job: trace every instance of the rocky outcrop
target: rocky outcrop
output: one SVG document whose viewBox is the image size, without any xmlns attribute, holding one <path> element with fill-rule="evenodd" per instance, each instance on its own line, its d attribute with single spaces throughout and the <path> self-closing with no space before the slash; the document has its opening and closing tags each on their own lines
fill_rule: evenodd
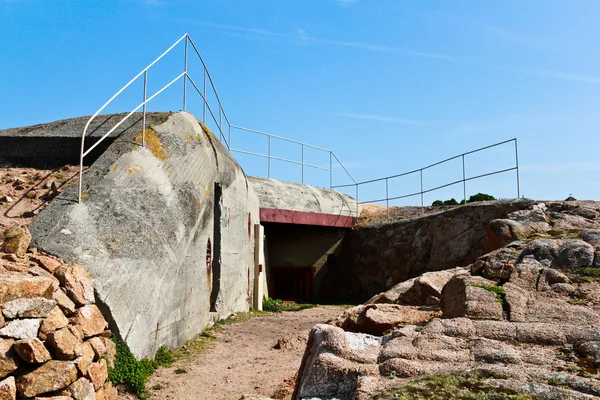
<svg viewBox="0 0 600 400">
<path fill-rule="evenodd" d="M 115 390 L 107 380 L 107 366 L 113 362 L 116 351 L 107 323 L 95 304 L 93 282 L 85 270 L 80 265 L 66 264 L 51 256 L 40 254 L 34 249 L 28 249 L 30 236 L 26 228 L 9 228 L 4 236 L 9 243 L 2 246 L 5 252 L 0 254 L 0 399 L 42 398 L 63 398 L 67 399 L 92 398 L 115 399 Z"/>
<path fill-rule="evenodd" d="M 478 385 L 497 389 L 502 393 L 549 399 L 584 399 L 600 397 L 600 285 L 598 272 L 599 230 L 591 228 L 598 224 L 598 212 L 584 207 L 551 203 L 531 205 L 526 209 L 508 213 L 504 219 L 489 221 L 489 232 L 504 245 L 477 257 L 465 268 L 427 273 L 397 284 L 370 299 L 366 304 L 349 310 L 328 325 L 316 325 L 311 332 L 296 384 L 294 399 L 358 398 L 368 400 L 385 389 L 388 393 L 400 393 L 407 384 L 419 377 L 449 375 L 456 381 L 465 374 Z M 416 380 L 416 386 L 429 381 Z"/>
</svg>

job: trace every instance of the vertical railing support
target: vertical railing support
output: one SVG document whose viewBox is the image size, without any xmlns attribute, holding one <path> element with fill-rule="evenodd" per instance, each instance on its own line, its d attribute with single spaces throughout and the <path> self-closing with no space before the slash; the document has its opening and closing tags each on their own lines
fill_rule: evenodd
<svg viewBox="0 0 600 400">
<path fill-rule="evenodd" d="M 333 188 L 333 155 L 331 151 L 330 152 L 330 161 L 329 165 L 330 179 L 330 188 Z"/>
<path fill-rule="evenodd" d="M 228 147 L 230 150 L 232 146 L 231 141 L 231 126 L 228 122 Z"/>
<path fill-rule="evenodd" d="M 389 180 L 386 176 L 385 182 L 386 186 L 386 208 L 387 218 L 389 221 Z"/>
<path fill-rule="evenodd" d="M 271 164 L 271 137 L 269 134 L 268 139 L 268 178 L 270 178 Z"/>
<path fill-rule="evenodd" d="M 183 77 L 183 111 L 186 111 L 186 100 L 187 96 L 186 85 L 187 81 L 188 61 L 188 43 L 189 39 L 186 35 L 185 41 L 185 45 L 184 64 L 184 70 L 185 74 Z"/>
<path fill-rule="evenodd" d="M 420 172 L 420 179 L 421 189 L 420 193 L 421 197 L 421 209 L 423 215 L 424 213 L 424 194 L 423 189 L 424 191 L 423 180 L 423 169 L 421 169 Z"/>
<path fill-rule="evenodd" d="M 143 94 L 143 114 L 142 135 L 142 146 L 145 147 L 145 143 L 146 123 L 146 111 L 147 89 L 147 71 L 144 72 Z"/>
<path fill-rule="evenodd" d="M 301 183 L 304 184 L 304 144 L 301 144 L 301 179 Z"/>
<path fill-rule="evenodd" d="M 205 125 L 206 125 L 206 109 L 207 105 L 206 90 L 206 75 L 207 71 L 205 66 L 203 69 L 203 118 L 202 120 Z"/>
<path fill-rule="evenodd" d="M 463 153 L 462 158 L 463 177 L 463 192 L 464 204 L 468 203 L 467 202 L 466 195 L 466 173 L 465 160 L 465 156 Z"/>
<path fill-rule="evenodd" d="M 517 188 L 518 198 L 520 198 L 520 175 L 519 166 L 518 147 L 517 138 L 515 138 L 515 150 L 516 164 L 517 184 Z"/>
<path fill-rule="evenodd" d="M 359 216 L 359 186 L 357 182 L 356 187 L 356 218 L 360 217 Z"/>
<path fill-rule="evenodd" d="M 224 136 L 222 129 L 222 107 L 219 101 L 219 128 L 220 134 L 222 139 L 220 140 L 223 140 Z"/>
</svg>

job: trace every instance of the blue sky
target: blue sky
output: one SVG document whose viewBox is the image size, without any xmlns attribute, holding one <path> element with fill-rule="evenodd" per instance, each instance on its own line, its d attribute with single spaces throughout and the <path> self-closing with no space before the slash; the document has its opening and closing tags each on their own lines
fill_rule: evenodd
<svg viewBox="0 0 600 400">
<path fill-rule="evenodd" d="M 521 194 L 536 199 L 563 199 L 571 194 L 579 199 L 600 199 L 600 54 L 597 50 L 600 39 L 600 4 L 596 1 L 441 1 L 415 2 L 392 0 L 218 0 L 190 1 L 147 0 L 109 1 L 0 0 L 0 129 L 92 114 L 117 90 L 184 33 L 189 33 L 206 61 L 231 123 L 272 133 L 333 150 L 359 182 L 415 169 L 469 150 L 514 137 L 518 138 L 521 169 Z M 466 158 L 467 177 L 514 166 L 514 149 L 509 145 Z M 516 197 L 514 172 L 468 183 L 468 195 L 483 191 L 502 197 Z M 182 72 L 183 46 L 149 72 L 149 94 Z M 424 189 L 462 178 L 462 163 L 458 160 L 424 172 Z M 180 82 L 148 105 L 151 110 L 180 110 L 182 106 Z M 265 153 L 267 142 L 256 135 L 234 131 L 232 147 Z M 141 83 L 137 83 L 106 111 L 128 111 L 139 104 L 142 94 Z M 412 193 L 421 189 L 417 175 L 389 181 L 390 196 Z M 300 168 L 274 161 L 272 167 L 273 178 L 300 180 Z M 242 155 L 236 155 L 249 175 L 266 174 L 266 161 Z M 299 147 L 273 142 L 273 155 L 300 160 Z M 462 184 L 425 195 L 426 204 L 438 198 L 462 197 Z M 361 187 L 361 200 L 385 197 L 384 182 Z M 329 173 L 308 169 L 304 175 L 309 183 L 328 187 Z M 330 155 L 307 150 L 304 159 L 308 162 L 328 167 Z M 189 89 L 188 109 L 198 116 L 202 113 L 199 98 Z M 197 83 L 203 80 L 197 60 L 190 58 L 190 74 Z M 340 167 L 334 167 L 334 184 L 349 183 Z M 417 197 L 396 204 L 419 204 Z"/>
</svg>

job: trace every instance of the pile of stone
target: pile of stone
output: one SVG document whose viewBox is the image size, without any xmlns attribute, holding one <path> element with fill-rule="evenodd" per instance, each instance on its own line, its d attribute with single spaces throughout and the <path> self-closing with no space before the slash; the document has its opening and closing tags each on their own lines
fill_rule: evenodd
<svg viewBox="0 0 600 400">
<path fill-rule="evenodd" d="M 585 277 L 600 270 L 600 213 L 595 209 L 534 204 L 528 209 L 510 213 L 506 218 L 490 221 L 488 233 L 502 237 L 503 246 L 478 258 L 467 267 L 428 273 L 398 284 L 370 299 L 367 303 L 349 310 L 328 325 L 317 325 L 311 331 L 296 384 L 294 399 L 317 398 L 371 398 L 378 392 L 424 375 L 466 373 L 477 373 L 486 383 L 508 393 L 527 394 L 539 399 L 586 399 L 600 397 L 600 283 Z"/>
<path fill-rule="evenodd" d="M 106 381 L 108 376 L 108 367 L 113 365 L 116 349 L 107 323 L 95 303 L 93 281 L 84 268 L 76 264 L 69 264 L 28 247 L 32 238 L 26 228 L 12 227 L 5 230 L 0 241 L 0 399 L 19 399 L 92 400 L 116 399 L 117 393 L 116 388 Z"/>
</svg>

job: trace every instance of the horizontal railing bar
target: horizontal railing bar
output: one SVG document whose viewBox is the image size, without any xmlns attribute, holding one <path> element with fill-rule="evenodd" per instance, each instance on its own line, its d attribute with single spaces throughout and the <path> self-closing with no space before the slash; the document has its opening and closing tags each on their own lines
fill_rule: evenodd
<svg viewBox="0 0 600 400">
<path fill-rule="evenodd" d="M 304 163 L 293 160 L 272 156 L 267 155 L 258 153 L 251 152 L 243 150 L 235 149 L 229 149 L 233 152 L 236 152 L 265 158 L 275 160 L 301 165 L 312 168 L 317 169 L 328 171 L 329 171 L 329 168 Z"/>
<path fill-rule="evenodd" d="M 384 201 L 388 201 L 406 198 L 428 193 L 434 191 L 450 186 L 464 182 L 477 179 L 484 177 L 507 172 L 512 171 L 518 169 L 515 167 L 505 169 L 484 174 L 479 175 L 456 181 L 443 185 L 432 188 L 421 192 L 417 192 L 410 194 L 399 196 L 394 197 L 386 198 L 379 200 L 362 201 L 359 203 L 375 203 Z M 344 185 L 347 186 L 355 186 L 353 185 Z M 344 187 L 342 186 L 336 186 L 339 187 Z"/>
<path fill-rule="evenodd" d="M 92 120 L 94 119 L 117 97 L 134 82 L 160 60 L 176 46 L 185 38 L 189 35 L 186 33 L 172 45 L 150 64 L 133 78 L 105 103 L 88 121 L 84 129 L 83 137 L 87 132 L 88 127 Z"/>
<path fill-rule="evenodd" d="M 126 120 L 138 110 L 157 96 L 185 75 L 185 71 L 178 76 L 157 92 L 139 105 L 112 128 L 105 134 L 92 146 L 88 150 L 83 153 L 83 158 L 87 155 L 96 147 L 107 137 L 113 132 Z"/>
<path fill-rule="evenodd" d="M 268 133 L 250 129 L 234 125 L 231 125 L 231 128 L 241 130 L 258 134 L 290 142 L 302 145 L 322 151 L 326 152 L 330 152 L 332 151 L 322 148 L 309 144 L 294 140 L 279 136 L 270 134 Z"/>
<path fill-rule="evenodd" d="M 408 175 L 422 171 L 433 167 L 452 160 L 459 158 L 463 156 L 477 152 L 494 147 L 511 142 L 517 140 L 514 138 L 483 147 L 467 152 L 457 155 L 435 163 L 431 164 L 427 166 L 403 173 L 389 176 L 370 180 L 366 181 L 358 182 L 358 184 L 366 184 L 384 180 L 396 178 Z"/>
</svg>

